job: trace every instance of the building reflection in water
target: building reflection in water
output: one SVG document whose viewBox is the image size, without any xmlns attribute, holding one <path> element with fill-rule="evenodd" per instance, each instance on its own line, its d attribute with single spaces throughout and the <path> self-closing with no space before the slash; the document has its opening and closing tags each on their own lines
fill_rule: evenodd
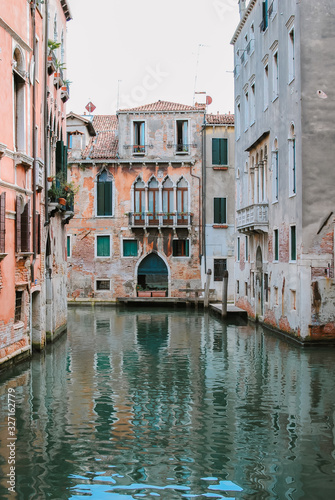
<svg viewBox="0 0 335 500">
<path fill-rule="evenodd" d="M 69 310 L 68 334 L 41 355 L 15 368 L 8 376 L 1 379 L 0 438 L 1 498 L 6 498 L 8 468 L 6 399 L 9 386 L 16 389 L 17 440 L 16 445 L 17 498 L 47 498 L 51 491 L 54 498 L 77 498 L 81 493 L 98 499 L 102 491 L 116 492 L 123 495 L 148 494 L 165 487 L 164 498 L 180 498 L 182 494 L 215 494 L 238 498 L 327 498 L 331 497 L 335 454 L 334 433 L 335 398 L 334 391 L 335 351 L 323 348 L 304 350 L 252 325 L 240 326 L 226 325 L 210 315 L 190 311 L 93 309 L 79 308 Z"/>
</svg>

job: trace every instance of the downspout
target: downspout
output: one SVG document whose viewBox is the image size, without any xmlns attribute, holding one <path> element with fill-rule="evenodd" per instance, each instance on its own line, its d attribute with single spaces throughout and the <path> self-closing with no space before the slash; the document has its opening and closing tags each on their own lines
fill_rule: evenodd
<svg viewBox="0 0 335 500">
<path fill-rule="evenodd" d="M 200 209 L 201 205 L 201 178 L 198 176 L 192 173 L 192 166 L 194 165 L 191 165 L 191 170 L 190 172 L 192 177 L 198 179 L 199 185 L 198 191 L 199 205 L 199 230 L 201 233 L 202 225 L 202 216 L 201 218 L 202 212 Z M 201 248 L 199 244 L 199 259 L 201 262 Z M 199 241 L 201 241 L 202 237 L 202 232 L 199 236 Z"/>
<path fill-rule="evenodd" d="M 48 58 L 48 21 L 49 11 L 48 13 L 49 0 L 45 0 L 45 15 L 44 46 L 44 177 L 45 217 L 45 221 L 44 226 L 47 226 L 49 224 L 48 203 L 48 183 L 47 179 L 48 175 L 48 165 L 49 161 L 48 154 L 48 136 L 49 132 L 48 127 L 48 111 L 47 98 L 48 90 L 47 92 L 48 70 L 47 64 Z"/>
<path fill-rule="evenodd" d="M 35 66 L 36 58 L 36 0 L 32 0 L 30 5 L 31 5 L 32 20 L 33 52 L 34 71 L 33 74 L 33 115 L 32 120 L 33 132 L 32 136 L 33 146 L 32 150 L 33 152 L 33 210 L 32 208 L 33 216 L 32 224 L 33 240 L 33 260 L 31 264 L 31 282 L 33 283 L 35 280 L 35 271 L 34 267 L 36 262 L 36 196 L 36 183 L 37 161 L 37 144 L 36 115 L 36 77 L 35 72 L 36 64 Z"/>
</svg>

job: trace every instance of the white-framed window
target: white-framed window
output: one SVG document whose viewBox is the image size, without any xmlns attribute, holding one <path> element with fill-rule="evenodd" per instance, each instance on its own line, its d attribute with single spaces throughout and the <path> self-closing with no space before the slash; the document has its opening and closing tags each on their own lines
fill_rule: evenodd
<svg viewBox="0 0 335 500">
<path fill-rule="evenodd" d="M 101 235 L 96 235 L 96 243 L 95 256 L 98 258 L 106 258 L 111 256 L 111 239 L 110 235 L 103 234 Z"/>
<path fill-rule="evenodd" d="M 240 237 L 237 237 L 237 260 L 239 263 L 240 259 Z"/>
<path fill-rule="evenodd" d="M 269 69 L 268 62 L 266 62 L 266 63 L 264 66 L 264 84 L 263 101 L 264 111 L 268 108 L 269 102 Z"/>
<path fill-rule="evenodd" d="M 71 235 L 67 235 L 67 257 L 68 259 L 72 257 L 72 254 Z"/>
<path fill-rule="evenodd" d="M 244 94 L 244 129 L 245 131 L 248 129 L 249 123 L 249 93 L 248 88 L 247 88 Z"/>
<path fill-rule="evenodd" d="M 290 225 L 290 242 L 289 240 L 290 248 L 290 262 L 296 262 L 297 258 L 297 244 L 296 239 L 297 241 L 296 229 L 296 225 Z"/>
<path fill-rule="evenodd" d="M 176 119 L 176 153 L 180 154 L 184 153 L 189 153 L 190 144 L 189 143 L 189 120 L 182 120 L 178 119 L 177 121 Z"/>
<path fill-rule="evenodd" d="M 274 262 L 279 262 L 279 232 L 278 228 L 275 228 L 273 231 L 273 256 Z"/>
<path fill-rule="evenodd" d="M 294 124 L 291 124 L 289 135 L 288 144 L 288 151 L 289 159 L 288 163 L 289 165 L 289 196 L 296 196 L 296 144 L 295 129 Z"/>
<path fill-rule="evenodd" d="M 133 121 L 133 154 L 140 155 L 142 155 L 146 153 L 146 132 L 145 121 L 141 120 L 142 121 Z"/>
<path fill-rule="evenodd" d="M 288 83 L 290 83 L 294 80 L 295 76 L 295 33 L 294 26 L 292 26 L 288 33 Z"/>
<path fill-rule="evenodd" d="M 279 158 L 278 143 L 277 139 L 275 139 L 273 147 L 272 156 L 272 201 L 273 203 L 278 202 L 279 196 Z"/>
<path fill-rule="evenodd" d="M 255 81 L 252 81 L 251 85 L 250 86 L 250 125 L 253 125 L 255 122 L 255 112 L 256 108 L 255 89 Z"/>
<path fill-rule="evenodd" d="M 279 95 L 279 67 L 278 50 L 277 50 L 273 53 L 272 64 L 272 99 L 273 101 L 277 99 Z"/>
<path fill-rule="evenodd" d="M 240 137 L 241 129 L 241 107 L 240 98 L 239 96 L 236 100 L 236 107 L 235 126 L 236 139 L 237 141 Z"/>
</svg>

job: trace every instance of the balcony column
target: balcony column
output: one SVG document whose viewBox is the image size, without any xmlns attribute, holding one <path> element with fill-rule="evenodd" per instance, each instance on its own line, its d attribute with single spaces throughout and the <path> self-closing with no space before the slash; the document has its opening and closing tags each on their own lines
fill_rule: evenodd
<svg viewBox="0 0 335 500">
<path fill-rule="evenodd" d="M 267 160 L 264 160 L 263 163 L 263 200 L 265 203 L 268 199 L 267 194 Z"/>
<path fill-rule="evenodd" d="M 248 196 L 249 201 L 249 205 L 253 204 L 254 202 L 254 167 L 250 168 L 249 179 L 249 198 Z"/>
<path fill-rule="evenodd" d="M 258 204 L 259 188 L 258 183 L 259 185 L 259 173 L 258 164 L 256 164 L 254 170 L 254 204 Z"/>
<path fill-rule="evenodd" d="M 174 197 L 174 212 L 178 211 L 177 210 L 177 187 L 175 186 L 173 187 Z M 174 224 L 177 224 L 176 216 L 174 214 L 173 218 Z"/>
<path fill-rule="evenodd" d="M 258 182 L 259 186 L 259 191 L 258 200 L 260 204 L 263 200 L 263 162 L 262 160 L 259 164 L 259 177 Z"/>
</svg>

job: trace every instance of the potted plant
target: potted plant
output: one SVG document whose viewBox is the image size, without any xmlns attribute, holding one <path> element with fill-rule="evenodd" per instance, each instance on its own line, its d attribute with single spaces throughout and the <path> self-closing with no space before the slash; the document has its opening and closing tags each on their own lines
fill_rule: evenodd
<svg viewBox="0 0 335 500">
<path fill-rule="evenodd" d="M 151 293 L 152 297 L 166 297 L 166 290 L 153 290 Z"/>
<path fill-rule="evenodd" d="M 146 290 L 142 288 L 143 287 L 139 285 L 135 288 L 137 288 L 137 296 L 140 297 L 151 297 L 151 292 L 150 290 Z"/>
</svg>

